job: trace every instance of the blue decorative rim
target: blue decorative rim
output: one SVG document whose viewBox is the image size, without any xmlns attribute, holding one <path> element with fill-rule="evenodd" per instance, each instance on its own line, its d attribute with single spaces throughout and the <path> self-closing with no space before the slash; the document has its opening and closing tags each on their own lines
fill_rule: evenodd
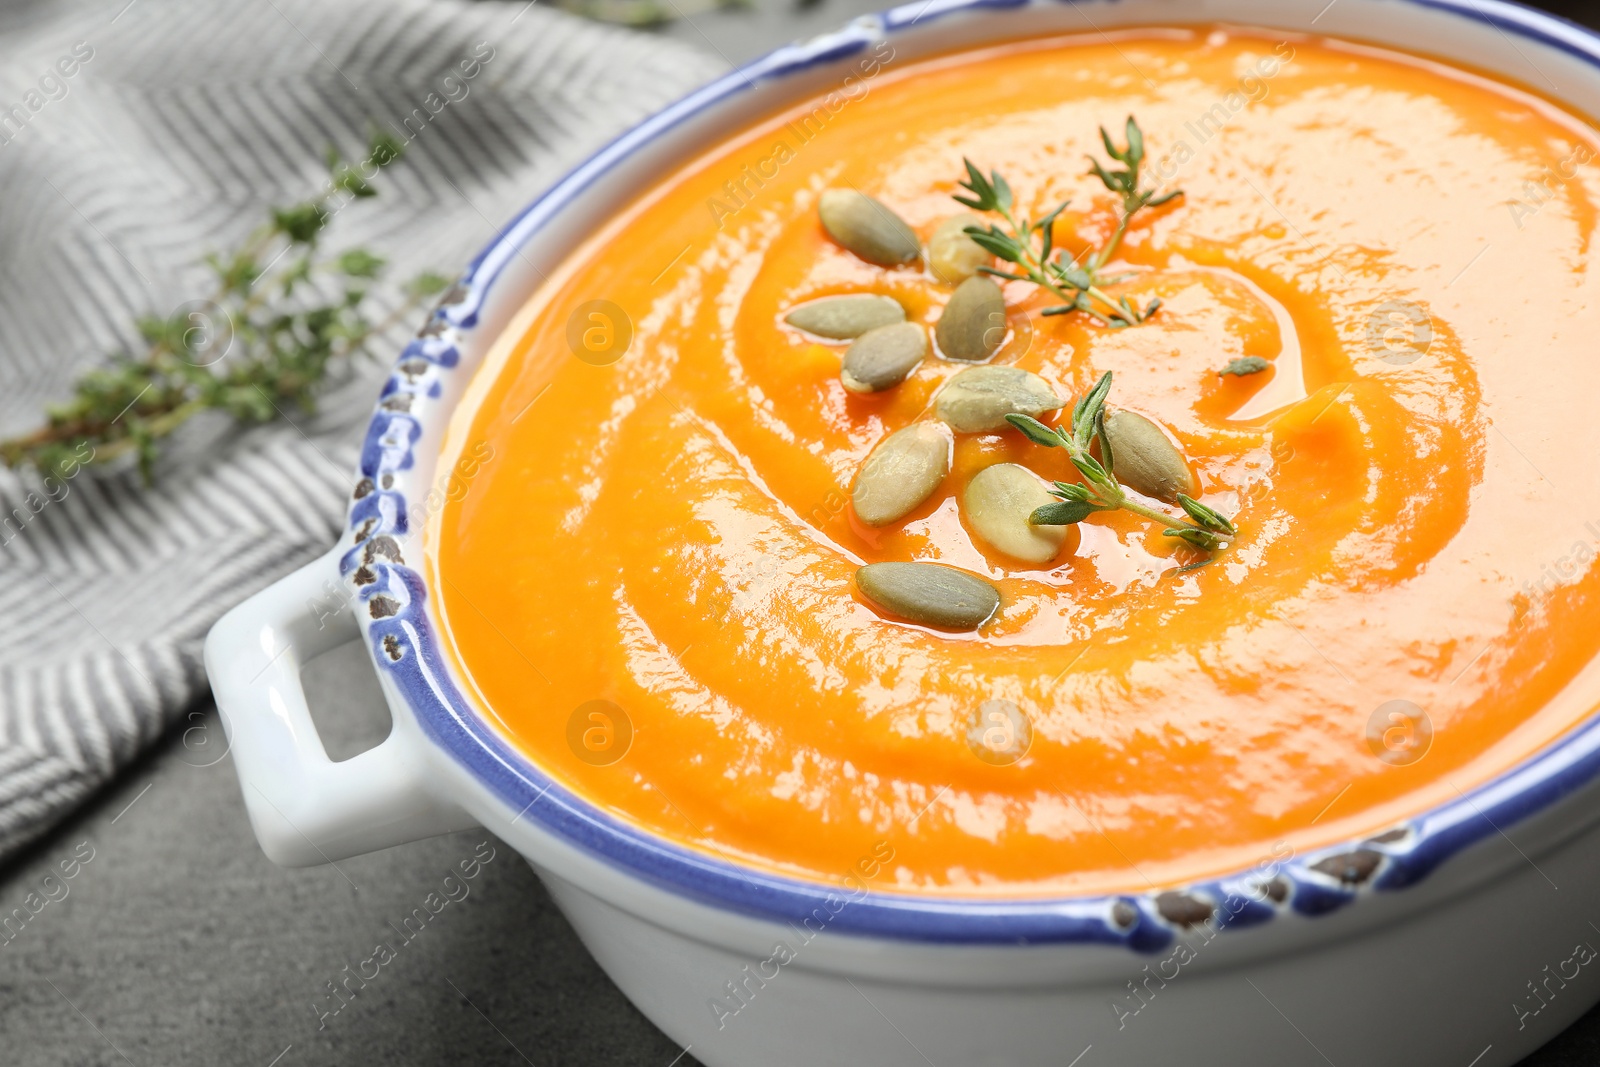
<svg viewBox="0 0 1600 1067">
<path fill-rule="evenodd" d="M 383 389 L 365 439 L 348 526 L 353 546 L 342 556 L 341 573 L 356 589 L 374 658 L 407 697 L 425 733 L 508 805 L 548 829 L 621 869 L 692 899 L 768 920 L 799 923 L 818 913 L 837 932 L 929 943 L 1106 943 L 1153 953 L 1171 944 L 1178 929 L 1211 917 L 1219 927 L 1256 925 L 1287 909 L 1309 916 L 1327 914 L 1370 892 L 1410 887 L 1462 849 L 1554 803 L 1600 775 L 1600 716 L 1592 719 L 1511 771 L 1386 833 L 1166 893 L 999 901 L 923 897 L 874 890 L 844 905 L 841 889 L 733 864 L 651 835 L 601 811 L 551 780 L 487 724 L 455 684 L 440 636 L 426 608 L 422 574 L 405 563 L 397 537 L 408 533 L 408 503 L 394 476 L 412 468 L 423 427 L 417 410 L 439 400 L 445 376 L 461 372 L 460 341 L 477 325 L 482 304 L 514 255 L 601 174 L 697 114 L 753 88 L 859 52 L 869 45 L 952 14 L 1026 7 L 1053 0 L 925 0 L 857 20 L 834 34 L 784 47 L 706 86 L 649 118 L 596 153 L 526 208 L 471 264 L 402 355 Z M 1481 21 L 1565 52 L 1600 70 L 1600 37 L 1575 24 L 1501 0 L 1393 0 Z"/>
</svg>

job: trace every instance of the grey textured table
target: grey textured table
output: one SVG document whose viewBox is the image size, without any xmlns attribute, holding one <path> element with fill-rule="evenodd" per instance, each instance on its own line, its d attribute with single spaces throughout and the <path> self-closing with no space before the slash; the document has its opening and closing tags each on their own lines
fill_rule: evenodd
<svg viewBox="0 0 1600 1067">
<path fill-rule="evenodd" d="M 8 913 L 64 862 L 78 862 L 76 873 L 0 953 L 0 1063 L 8 1067 L 215 1064 L 273 1067 L 346 1064 L 617 1064 L 691 1067 L 694 1061 L 635 1011 L 594 964 L 524 862 L 481 832 L 446 836 L 315 869 L 287 871 L 270 864 L 255 845 L 213 708 L 199 708 L 119 783 L 0 874 L 0 912 Z M 663 31 L 740 62 L 789 39 L 825 30 L 872 6 L 856 0 L 705 14 Z M 357 751 L 382 735 L 387 713 L 354 644 L 307 666 L 313 702 L 338 710 L 337 719 L 322 724 L 335 755 Z M 466 886 L 469 895 L 445 907 L 336 1015 L 328 985 L 381 941 L 400 941 L 393 928 L 486 840 L 495 855 Z M 1572 1067 L 1600 1062 L 1599 1008 L 1524 1063 L 1526 1067 Z M 1553 7 L 1573 18 L 1600 24 L 1600 10 L 1575 4 Z"/>
</svg>

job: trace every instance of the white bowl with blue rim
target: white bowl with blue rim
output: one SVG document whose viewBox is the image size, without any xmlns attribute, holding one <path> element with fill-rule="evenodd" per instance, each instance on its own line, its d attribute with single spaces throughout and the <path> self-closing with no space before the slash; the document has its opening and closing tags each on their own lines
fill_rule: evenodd
<svg viewBox="0 0 1600 1067">
<path fill-rule="evenodd" d="M 647 1016 L 708 1067 L 989 1067 L 1440 1065 L 1498 1067 L 1520 1060 L 1600 999 L 1600 907 L 1590 907 L 1600 874 L 1600 718 L 1464 797 L 1374 836 L 1300 856 L 1281 849 L 1235 875 L 1158 894 L 985 901 L 843 891 L 730 863 L 630 826 L 552 781 L 469 700 L 440 643 L 412 519 L 431 489 L 444 428 L 482 356 L 543 276 L 602 219 L 731 130 L 840 83 L 866 51 L 887 38 L 897 61 L 1021 36 L 1179 23 L 1219 22 L 1361 39 L 1426 53 L 1537 85 L 1583 114 L 1600 115 L 1600 37 L 1556 18 L 1495 0 L 1122 0 L 1076 4 L 1028 0 L 918 0 L 821 38 L 782 49 L 694 93 L 613 142 L 523 211 L 475 261 L 397 363 L 369 426 L 347 532 L 331 552 L 231 611 L 209 634 L 205 658 L 256 834 L 270 858 L 286 866 L 319 864 L 447 831 L 482 825 L 526 856 L 601 965 Z M 317 736 L 298 677 L 303 661 L 353 638 L 364 641 L 393 714 L 393 730 L 379 746 L 341 763 L 330 762 Z M 334 593 L 354 611 L 307 611 Z"/>
</svg>

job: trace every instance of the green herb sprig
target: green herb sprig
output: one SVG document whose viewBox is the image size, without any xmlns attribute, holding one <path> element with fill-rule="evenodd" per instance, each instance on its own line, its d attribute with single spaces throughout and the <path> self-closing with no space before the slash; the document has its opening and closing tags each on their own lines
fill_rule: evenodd
<svg viewBox="0 0 1600 1067">
<path fill-rule="evenodd" d="M 169 315 L 141 317 L 136 325 L 147 346 L 142 353 L 117 352 L 109 365 L 90 370 L 76 381 L 71 399 L 48 408 L 46 424 L 34 432 L 0 442 L 0 458 L 9 466 L 31 465 L 45 475 L 68 469 L 88 453 L 100 464 L 132 453 L 148 484 L 160 443 L 196 414 L 217 409 L 244 423 L 265 423 L 284 416 L 287 408 L 310 411 L 333 362 L 362 352 L 366 343 L 447 284 L 445 279 L 427 273 L 406 284 L 404 302 L 381 321 L 373 322 L 366 313 L 368 289 L 384 268 L 385 260 L 360 247 L 324 256 L 318 244 L 338 202 L 378 195 L 359 169 L 330 148 L 327 158 L 329 180 L 321 193 L 301 203 L 279 208 L 230 255 L 205 257 L 217 281 L 211 297 L 187 303 Z M 372 136 L 366 161 L 381 169 L 400 157 L 405 145 L 391 134 L 379 132 Z"/>
<path fill-rule="evenodd" d="M 1181 493 L 1177 500 L 1190 521 L 1184 521 L 1131 498 L 1113 475 L 1114 457 L 1106 430 L 1104 405 L 1112 383 L 1112 373 L 1107 371 L 1090 391 L 1074 404 L 1069 428 L 1052 428 L 1027 415 L 1009 414 L 1005 418 L 1031 441 L 1045 447 L 1064 447 L 1084 482 L 1055 482 L 1051 493 L 1060 501 L 1038 507 L 1029 517 L 1030 524 L 1044 526 L 1073 525 L 1097 512 L 1122 509 L 1164 526 L 1163 533 L 1209 552 L 1225 547 L 1239 533 L 1233 523 L 1216 511 Z M 1090 448 L 1098 442 L 1100 458 L 1095 458 Z"/>
<path fill-rule="evenodd" d="M 964 159 L 968 177 L 959 184 L 971 195 L 954 195 L 956 201 L 976 211 L 999 215 L 1006 226 L 966 227 L 965 232 L 986 251 L 1019 268 L 1015 271 L 983 267 L 982 272 L 1009 279 L 1034 282 L 1065 302 L 1042 310 L 1045 316 L 1082 311 L 1108 327 L 1121 328 L 1144 322 L 1162 306 L 1158 297 L 1141 309 L 1124 297 L 1113 297 L 1103 288 L 1126 278 L 1102 273 L 1124 238 L 1131 220 L 1141 209 L 1160 206 L 1183 194 L 1181 189 L 1161 193 L 1140 187 L 1145 151 L 1143 134 L 1132 115 L 1126 123 L 1127 145 L 1119 149 L 1103 126 L 1100 131 L 1107 153 L 1122 168 L 1109 168 L 1090 156 L 1091 171 L 1108 189 L 1123 199 L 1116 229 L 1104 245 L 1082 258 L 1070 257 L 1054 244 L 1053 225 L 1071 201 L 1064 201 L 1035 222 L 1016 214 L 1013 190 L 996 169 L 987 178 L 970 160 Z"/>
</svg>

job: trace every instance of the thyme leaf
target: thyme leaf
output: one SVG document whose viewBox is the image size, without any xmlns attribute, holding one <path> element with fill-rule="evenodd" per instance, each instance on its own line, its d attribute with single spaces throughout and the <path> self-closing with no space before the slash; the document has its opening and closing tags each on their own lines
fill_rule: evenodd
<svg viewBox="0 0 1600 1067">
<path fill-rule="evenodd" d="M 1231 375 L 1240 376 L 1252 375 L 1268 369 L 1271 365 L 1266 359 L 1256 356 L 1247 356 L 1233 359 L 1218 372 L 1219 376 Z"/>
</svg>

